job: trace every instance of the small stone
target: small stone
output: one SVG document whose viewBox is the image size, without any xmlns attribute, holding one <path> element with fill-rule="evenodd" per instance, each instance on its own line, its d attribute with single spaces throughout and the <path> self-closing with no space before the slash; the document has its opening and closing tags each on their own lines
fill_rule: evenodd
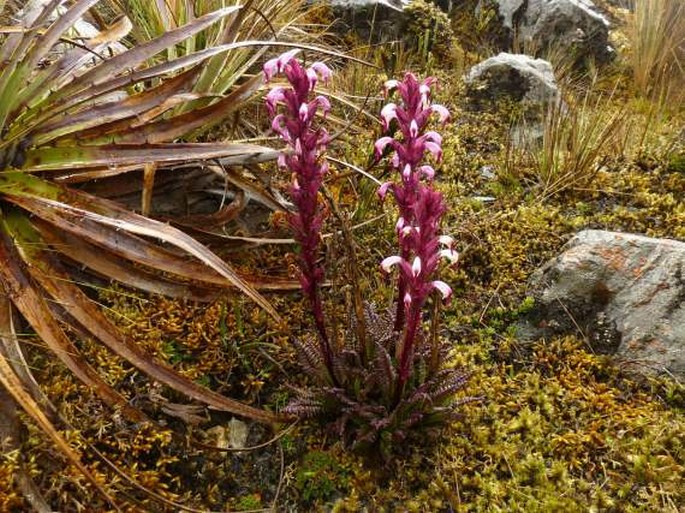
<svg viewBox="0 0 685 513">
<path fill-rule="evenodd" d="M 495 199 L 497 198 L 490 196 L 473 196 L 471 199 L 478 202 L 483 203 L 491 203 L 497 200 Z"/>
<path fill-rule="evenodd" d="M 494 166 L 490 165 L 485 165 L 480 168 L 480 176 L 485 179 L 490 180 L 492 180 L 496 178 L 495 170 Z"/>
<path fill-rule="evenodd" d="M 249 426 L 245 423 L 233 417 L 229 422 L 229 444 L 231 448 L 240 449 L 244 449 L 246 446 L 249 433 Z"/>
</svg>

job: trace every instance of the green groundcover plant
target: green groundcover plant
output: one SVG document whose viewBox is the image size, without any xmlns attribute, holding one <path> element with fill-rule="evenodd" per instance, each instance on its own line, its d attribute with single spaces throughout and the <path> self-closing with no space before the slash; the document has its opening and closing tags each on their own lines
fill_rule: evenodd
<svg viewBox="0 0 685 513">
<path fill-rule="evenodd" d="M 390 164 L 398 176 L 397 180 L 384 183 L 378 190 L 380 201 L 391 193 L 399 209 L 396 229 L 399 246 L 398 254 L 385 258 L 380 265 L 385 273 L 398 268 L 396 308 L 394 314 L 379 312 L 371 303 L 363 306 L 364 313 L 352 322 L 344 343 L 334 343 L 327 327 L 320 291 L 324 270 L 318 262 L 320 233 L 323 220 L 320 190 L 328 168 L 323 159 L 330 137 L 318 119 L 325 119 L 331 106 L 326 97 L 313 93 L 319 80 L 328 81 L 332 71 L 324 64 L 317 61 L 306 69 L 296 57 L 296 49 L 269 61 L 264 68 L 267 82 L 278 73 L 284 74 L 289 86 L 273 88 L 265 99 L 274 130 L 288 146 L 279 159 L 279 165 L 292 173 L 290 195 L 296 208 L 288 220 L 300 247 L 300 282 L 312 314 L 316 335 L 293 339 L 302 367 L 315 380 L 315 386 L 303 391 L 285 408 L 285 412 L 307 418 L 321 417 L 330 421 L 334 431 L 355 449 L 377 449 L 386 457 L 395 443 L 405 440 L 412 428 L 438 425 L 453 414 L 456 406 L 474 398 L 454 399 L 454 394 L 465 385 L 468 376 L 461 370 L 444 366 L 447 348 L 437 335 L 427 333 L 422 324 L 423 311 L 434 290 L 446 301 L 453 295 L 449 285 L 434 278 L 441 258 L 455 266 L 458 259 L 453 239 L 440 233 L 440 221 L 446 209 L 442 195 L 431 185 L 436 171 L 423 161 L 427 152 L 440 162 L 442 136 L 428 128 L 431 115 L 436 113 L 443 124 L 450 118 L 447 109 L 431 102 L 431 86 L 435 84 L 434 77 L 421 81 L 408 72 L 401 81 L 386 82 L 386 93 L 397 90 L 401 102 L 386 104 L 381 113 L 384 129 L 389 130 L 394 123 L 401 137 L 382 136 L 375 144 L 376 157 L 379 161 L 387 149 L 391 150 Z"/>
</svg>

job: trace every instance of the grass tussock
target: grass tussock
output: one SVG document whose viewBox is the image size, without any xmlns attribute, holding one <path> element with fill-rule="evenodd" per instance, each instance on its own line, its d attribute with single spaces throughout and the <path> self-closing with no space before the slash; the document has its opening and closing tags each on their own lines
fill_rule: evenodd
<svg viewBox="0 0 685 513">
<path fill-rule="evenodd" d="M 623 155 L 626 142 L 630 135 L 626 124 L 630 116 L 628 110 L 616 108 L 611 99 L 601 96 L 594 98 L 587 92 L 577 101 L 569 97 L 569 103 L 557 102 L 551 103 L 538 130 L 524 123 L 522 128 L 514 129 L 506 151 L 506 165 L 510 175 L 533 188 L 537 197 L 544 200 L 570 189 L 589 187 L 597 173 L 609 158 Z"/>
<path fill-rule="evenodd" d="M 685 42 L 685 4 L 680 0 L 631 0 L 634 13 L 628 28 L 628 35 L 632 45 L 631 62 L 635 87 L 644 95 L 654 97 L 680 95 L 685 81 L 685 50 L 683 46 Z"/>
</svg>

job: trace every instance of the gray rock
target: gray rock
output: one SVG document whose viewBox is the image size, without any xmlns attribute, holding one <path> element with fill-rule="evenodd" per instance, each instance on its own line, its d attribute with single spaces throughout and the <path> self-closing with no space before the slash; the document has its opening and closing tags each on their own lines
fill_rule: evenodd
<svg viewBox="0 0 685 513">
<path fill-rule="evenodd" d="M 533 48 L 540 52 L 557 49 L 565 53 L 570 52 L 578 62 L 587 57 L 591 56 L 601 63 L 612 59 L 615 53 L 608 43 L 609 29 L 610 24 L 606 18 L 596 10 L 595 5 L 589 0 L 494 0 L 504 27 L 510 33 L 510 40 L 514 40 L 514 33 L 525 48 Z"/>
<path fill-rule="evenodd" d="M 636 235 L 596 230 L 588 230 L 579 233 L 568 242 L 561 255 L 547 263 L 532 276 L 530 282 L 531 291 L 536 300 L 536 306 L 527 322 L 521 326 L 521 332 L 529 338 L 582 331 L 596 352 L 614 354 L 624 369 L 641 374 L 666 373 L 681 379 L 685 378 L 685 243 L 668 239 L 657 239 Z"/>
<path fill-rule="evenodd" d="M 506 99 L 525 104 L 528 110 L 536 110 L 538 114 L 548 106 L 550 102 L 557 101 L 559 94 L 552 66 L 549 62 L 521 54 L 500 53 L 496 56 L 488 59 L 471 68 L 465 79 L 468 95 L 473 99 L 476 106 L 482 106 L 484 102 L 488 103 Z"/>
<path fill-rule="evenodd" d="M 337 20 L 333 25 L 334 30 L 343 34 L 351 30 L 355 31 L 361 39 L 379 42 L 401 38 L 406 21 L 404 9 L 410 2 L 409 0 L 329 0 L 328 2 Z"/>
</svg>

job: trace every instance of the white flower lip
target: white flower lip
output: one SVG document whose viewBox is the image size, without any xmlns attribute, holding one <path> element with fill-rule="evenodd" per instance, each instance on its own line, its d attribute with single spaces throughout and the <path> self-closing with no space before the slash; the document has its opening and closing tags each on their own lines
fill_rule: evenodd
<svg viewBox="0 0 685 513">
<path fill-rule="evenodd" d="M 441 293 L 443 300 L 446 300 L 450 298 L 452 294 L 452 289 L 445 282 L 438 280 L 431 282 L 432 286 Z"/>
<path fill-rule="evenodd" d="M 398 265 L 404 260 L 400 256 L 394 255 L 384 259 L 381 263 L 381 268 L 387 273 L 389 273 L 393 265 Z"/>
</svg>

